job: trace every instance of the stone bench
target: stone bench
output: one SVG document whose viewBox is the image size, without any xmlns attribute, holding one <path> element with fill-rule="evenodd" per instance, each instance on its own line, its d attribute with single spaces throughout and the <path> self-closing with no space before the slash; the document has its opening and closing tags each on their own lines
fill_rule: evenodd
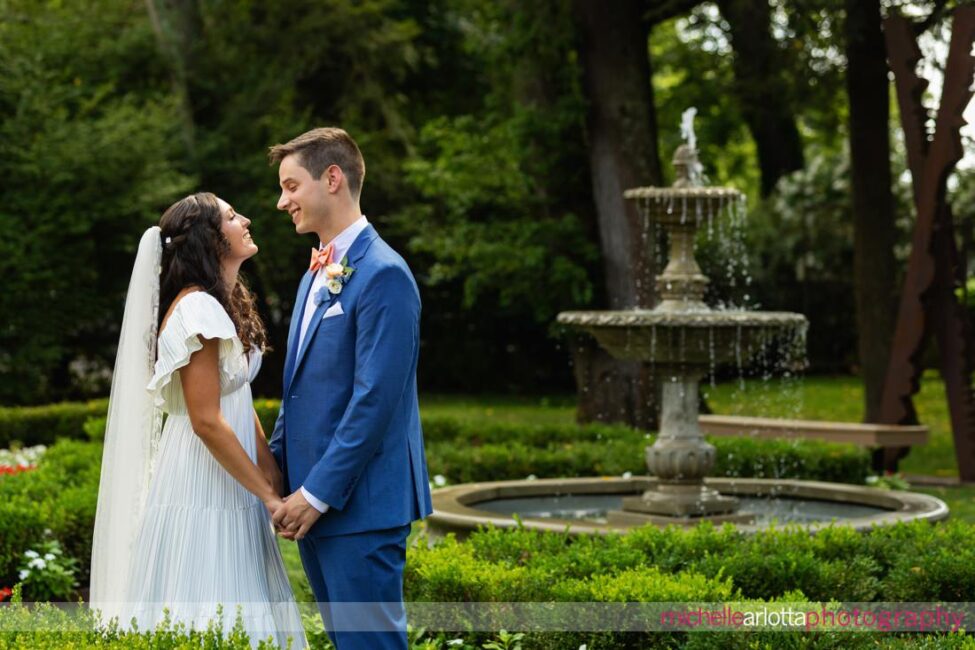
<svg viewBox="0 0 975 650">
<path fill-rule="evenodd" d="M 888 425 L 884 424 L 782 419 L 741 416 L 717 415 L 700 415 L 699 421 L 702 432 L 712 436 L 751 436 L 763 438 L 801 438 L 843 443 L 850 443 L 873 449 L 873 468 L 879 471 L 897 471 L 897 461 L 905 455 L 911 446 L 927 444 L 929 436 L 928 426 L 920 425 Z"/>
</svg>

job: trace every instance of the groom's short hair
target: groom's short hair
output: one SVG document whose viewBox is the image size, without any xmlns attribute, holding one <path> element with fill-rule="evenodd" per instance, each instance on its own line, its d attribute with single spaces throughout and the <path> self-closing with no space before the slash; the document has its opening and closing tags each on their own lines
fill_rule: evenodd
<svg viewBox="0 0 975 650">
<path fill-rule="evenodd" d="M 268 156 L 271 164 L 280 163 L 285 157 L 296 153 L 298 161 L 316 180 L 320 179 L 325 170 L 333 164 L 338 166 L 346 177 L 351 195 L 358 201 L 365 174 L 364 160 L 358 146 L 345 130 L 335 127 L 325 127 L 314 129 L 304 133 L 284 144 L 277 144 L 270 147 Z"/>
</svg>

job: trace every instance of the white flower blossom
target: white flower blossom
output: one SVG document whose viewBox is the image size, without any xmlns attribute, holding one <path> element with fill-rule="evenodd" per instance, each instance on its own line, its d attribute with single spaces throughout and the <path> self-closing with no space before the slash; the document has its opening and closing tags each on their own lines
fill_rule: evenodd
<svg viewBox="0 0 975 650">
<path fill-rule="evenodd" d="M 30 571 L 28 569 L 24 569 L 19 572 L 19 580 L 22 581 L 24 580 L 30 575 Z"/>
<path fill-rule="evenodd" d="M 47 561 L 52 561 L 56 559 L 56 556 L 52 553 L 48 553 L 44 555 L 44 559 Z"/>
<path fill-rule="evenodd" d="M 24 553 L 25 557 L 29 558 L 34 559 L 39 557 L 39 554 L 35 551 L 31 549 L 32 550 L 28 550 Z"/>
<path fill-rule="evenodd" d="M 326 286 L 329 292 L 336 295 L 341 293 L 343 287 L 342 282 L 334 278 L 327 281 Z"/>
<path fill-rule="evenodd" d="M 43 570 L 46 566 L 46 561 L 41 558 L 37 558 L 32 560 L 28 564 L 28 568 L 35 568 L 39 570 Z"/>
<path fill-rule="evenodd" d="M 11 468 L 18 467 L 22 468 L 37 464 L 38 460 L 42 457 L 47 448 L 43 445 L 35 445 L 37 446 L 23 448 L 18 450 L 0 449 L 0 467 L 6 467 Z"/>
<path fill-rule="evenodd" d="M 537 476 L 533 474 L 531 474 L 526 477 L 526 480 L 532 481 L 537 480 Z"/>
<path fill-rule="evenodd" d="M 622 474 L 622 478 L 627 479 L 633 478 L 632 477 L 632 472 L 627 471 Z"/>
<path fill-rule="evenodd" d="M 439 474 L 434 476 L 433 483 L 438 487 L 446 486 L 447 482 L 446 478 L 442 475 Z"/>
<path fill-rule="evenodd" d="M 333 263 L 325 266 L 325 271 L 328 278 L 334 278 L 343 275 L 344 271 L 344 267 L 339 263 Z"/>
</svg>

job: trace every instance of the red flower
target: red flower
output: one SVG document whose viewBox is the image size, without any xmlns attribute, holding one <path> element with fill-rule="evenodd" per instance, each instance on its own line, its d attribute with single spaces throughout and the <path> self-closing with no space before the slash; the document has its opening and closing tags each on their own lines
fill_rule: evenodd
<svg viewBox="0 0 975 650">
<path fill-rule="evenodd" d="M 12 595 L 12 589 L 8 587 L 0 588 L 0 602 L 4 601 Z"/>
<path fill-rule="evenodd" d="M 26 466 L 0 466 L 0 476 L 7 475 L 14 475 L 22 473 L 36 469 L 36 465 L 30 465 Z"/>
</svg>

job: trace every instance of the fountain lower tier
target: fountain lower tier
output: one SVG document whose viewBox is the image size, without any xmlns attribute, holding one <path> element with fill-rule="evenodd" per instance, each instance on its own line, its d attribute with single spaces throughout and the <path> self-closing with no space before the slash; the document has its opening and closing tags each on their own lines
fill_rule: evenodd
<svg viewBox="0 0 975 650">
<path fill-rule="evenodd" d="M 739 367 L 785 340 L 792 339 L 791 345 L 804 348 L 805 317 L 794 313 L 659 309 L 651 311 L 565 312 L 558 315 L 558 322 L 591 333 L 602 347 L 618 358 L 652 362 L 661 385 L 660 428 L 656 442 L 646 449 L 646 467 L 659 482 L 641 495 L 622 499 L 622 509 L 608 514 L 611 524 L 664 523 L 683 518 L 706 518 L 716 522 L 749 522 L 752 516 L 738 511 L 738 500 L 708 487 L 703 481 L 715 464 L 715 447 L 706 441 L 698 423 L 700 378 L 720 364 L 737 361 Z"/>
<path fill-rule="evenodd" d="M 736 362 L 740 367 L 772 345 L 790 342 L 802 350 L 808 321 L 802 314 L 779 312 L 698 310 L 674 311 L 657 309 L 652 310 L 594 311 L 561 312 L 558 316 L 558 323 L 589 332 L 612 355 L 621 359 L 633 359 L 659 364 L 700 365 L 708 368 Z"/>
</svg>

